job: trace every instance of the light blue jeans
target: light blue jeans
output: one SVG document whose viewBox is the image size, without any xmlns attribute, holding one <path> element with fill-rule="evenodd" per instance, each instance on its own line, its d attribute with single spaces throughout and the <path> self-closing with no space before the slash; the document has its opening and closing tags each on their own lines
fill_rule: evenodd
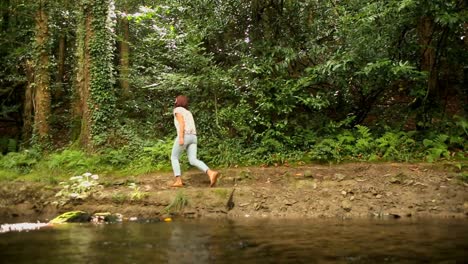
<svg viewBox="0 0 468 264">
<path fill-rule="evenodd" d="M 207 172 L 209 169 L 207 165 L 202 161 L 197 158 L 197 136 L 192 134 L 184 134 L 184 145 L 179 145 L 178 137 L 176 137 L 172 150 L 171 158 L 171 162 L 174 174 L 174 176 L 181 176 L 181 172 L 179 160 L 181 153 L 186 149 L 189 162 L 191 165 L 196 167 L 203 172 Z"/>
</svg>

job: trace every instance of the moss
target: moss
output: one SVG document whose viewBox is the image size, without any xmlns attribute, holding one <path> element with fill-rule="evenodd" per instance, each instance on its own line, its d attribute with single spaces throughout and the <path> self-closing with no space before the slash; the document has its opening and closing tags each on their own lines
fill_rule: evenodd
<svg viewBox="0 0 468 264">
<path fill-rule="evenodd" d="M 49 223 L 54 224 L 61 224 L 75 222 L 89 222 L 91 218 L 91 215 L 85 212 L 81 211 L 71 211 L 62 214 L 56 217 L 49 222 Z"/>
</svg>

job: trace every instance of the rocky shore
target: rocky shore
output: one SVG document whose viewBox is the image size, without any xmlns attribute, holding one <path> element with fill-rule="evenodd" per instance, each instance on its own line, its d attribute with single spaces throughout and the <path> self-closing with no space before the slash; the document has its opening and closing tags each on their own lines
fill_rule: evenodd
<svg viewBox="0 0 468 264">
<path fill-rule="evenodd" d="M 172 181 L 171 173 L 158 173 L 125 178 L 100 176 L 100 187 L 84 199 L 71 199 L 65 202 L 59 202 L 56 195 L 63 186 L 28 182 L 2 182 L 0 189 L 0 219 L 5 222 L 30 221 L 47 221 L 64 212 L 78 210 L 87 212 L 91 214 L 105 212 L 122 215 L 124 220 L 133 219 L 163 219 L 169 216 L 190 218 L 207 217 L 253 217 L 300 218 L 336 217 L 341 218 L 374 217 L 383 218 L 430 217 L 447 217 L 466 218 L 468 214 L 468 184 L 461 179 L 461 171 L 451 164 L 365 163 L 349 163 L 336 165 L 307 165 L 268 167 L 250 167 L 223 169 L 216 188 L 208 188 L 209 182 L 207 176 L 194 170 L 189 171 L 184 177 L 186 185 L 182 188 L 169 188 Z"/>
</svg>

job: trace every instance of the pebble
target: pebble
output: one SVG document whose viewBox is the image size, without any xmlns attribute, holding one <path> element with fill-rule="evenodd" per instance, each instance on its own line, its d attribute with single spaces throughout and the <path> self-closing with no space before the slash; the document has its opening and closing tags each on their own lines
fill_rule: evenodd
<svg viewBox="0 0 468 264">
<path fill-rule="evenodd" d="M 340 181 L 344 180 L 346 177 L 345 175 L 338 173 L 337 172 L 334 176 L 335 180 Z"/>
<path fill-rule="evenodd" d="M 303 173 L 304 177 L 307 178 L 313 177 L 313 174 L 311 170 L 305 170 Z"/>
<path fill-rule="evenodd" d="M 345 200 L 343 202 L 342 200 L 341 207 L 341 208 L 347 212 L 351 211 L 352 207 L 351 209 L 351 203 L 349 201 Z"/>
</svg>

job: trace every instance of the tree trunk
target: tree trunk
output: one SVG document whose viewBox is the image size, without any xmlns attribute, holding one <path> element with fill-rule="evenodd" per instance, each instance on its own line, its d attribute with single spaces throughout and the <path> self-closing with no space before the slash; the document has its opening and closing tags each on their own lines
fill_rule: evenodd
<svg viewBox="0 0 468 264">
<path fill-rule="evenodd" d="M 129 43 L 129 20 L 125 17 L 121 20 L 122 32 L 123 34 L 121 43 L 120 44 L 120 84 L 122 91 L 123 97 L 128 97 L 130 93 L 129 74 L 129 54 L 130 50 Z"/>
<path fill-rule="evenodd" d="M 61 98 L 64 92 L 63 87 L 64 78 L 65 70 L 66 48 L 66 35 L 62 33 L 61 33 L 59 37 L 59 42 L 57 58 L 57 73 L 56 75 L 57 89 L 55 92 L 55 98 Z"/>
<path fill-rule="evenodd" d="M 40 3 L 39 8 L 36 14 L 36 35 L 35 39 L 37 48 L 36 51 L 38 56 L 34 67 L 35 75 L 34 118 L 34 122 L 35 132 L 37 135 L 39 143 L 46 143 L 49 135 L 49 121 L 48 119 L 51 111 L 50 84 L 50 78 L 48 69 L 49 67 L 49 59 L 47 51 L 47 45 L 49 38 L 47 13 L 45 12 L 43 3 Z"/>
<path fill-rule="evenodd" d="M 98 145 L 106 142 L 108 136 L 108 132 L 114 124 L 115 105 L 114 82 L 115 78 L 113 74 L 114 70 L 113 59 L 115 42 L 111 31 L 114 26 L 112 19 L 113 15 L 113 2 L 109 0 L 96 0 L 92 2 L 84 1 L 81 4 L 80 16 L 81 16 L 77 34 L 78 42 L 77 53 L 78 51 L 78 64 L 79 68 L 77 73 L 76 90 L 78 98 L 75 102 L 75 110 L 76 116 L 81 116 L 78 141 L 82 147 L 88 151 L 93 151 Z"/>
<path fill-rule="evenodd" d="M 27 142 L 31 139 L 33 130 L 33 94 L 34 72 L 32 62 L 28 60 L 25 64 L 25 72 L 27 80 L 24 97 L 23 108 L 23 114 L 22 118 L 23 120 L 23 124 L 21 136 L 22 137 L 23 145 L 28 146 Z"/>
<path fill-rule="evenodd" d="M 464 74 L 464 79 L 463 83 L 464 83 L 462 90 L 463 89 L 464 104 L 464 108 L 465 114 L 468 114 L 468 66 L 466 63 L 463 70 Z M 466 50 L 468 50 L 468 22 L 465 22 L 464 25 L 464 42 Z"/>
<path fill-rule="evenodd" d="M 73 112 L 74 120 L 80 121 L 79 129 L 79 136 L 78 140 L 81 146 L 89 146 L 91 141 L 90 121 L 90 115 L 87 101 L 89 100 L 90 80 L 90 55 L 89 50 L 90 40 L 92 36 L 92 30 L 91 25 L 92 19 L 90 14 L 85 11 L 81 14 L 85 16 L 82 24 L 77 27 L 80 27 L 77 34 L 78 42 L 79 40 L 77 53 L 78 59 L 78 66 L 75 89 L 75 94 L 73 104 Z"/>
<path fill-rule="evenodd" d="M 432 107 L 435 102 L 436 104 L 439 97 L 438 84 L 438 73 L 436 63 L 436 50 L 434 46 L 434 23 L 433 19 L 427 16 L 425 16 L 420 19 L 418 26 L 418 31 L 419 43 L 421 50 L 421 58 L 420 62 L 421 70 L 428 73 L 427 94 L 426 92 L 425 104 L 429 104 Z"/>
</svg>

